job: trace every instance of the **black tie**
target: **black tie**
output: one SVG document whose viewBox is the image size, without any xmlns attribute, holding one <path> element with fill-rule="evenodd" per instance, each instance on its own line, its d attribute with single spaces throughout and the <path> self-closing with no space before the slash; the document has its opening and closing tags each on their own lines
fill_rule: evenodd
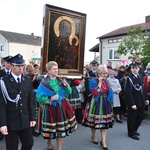
<svg viewBox="0 0 150 150">
<path fill-rule="evenodd" d="M 140 79 L 140 76 L 138 75 L 135 77 L 138 79 Z"/>
<path fill-rule="evenodd" d="M 20 78 L 19 77 L 17 78 L 18 84 L 19 86 L 20 84 Z"/>
<path fill-rule="evenodd" d="M 7 71 L 7 74 L 9 74 L 9 71 Z"/>
</svg>

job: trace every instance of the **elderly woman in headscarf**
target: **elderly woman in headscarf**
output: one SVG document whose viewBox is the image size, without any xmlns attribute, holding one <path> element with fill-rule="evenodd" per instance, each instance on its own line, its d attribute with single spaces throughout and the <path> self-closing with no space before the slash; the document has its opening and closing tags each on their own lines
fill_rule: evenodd
<svg viewBox="0 0 150 150">
<path fill-rule="evenodd" d="M 109 70 L 108 75 L 109 73 L 109 77 L 107 78 L 110 84 L 110 86 L 112 89 L 114 93 L 113 104 L 113 108 L 114 114 L 116 118 L 116 121 L 120 123 L 122 123 L 122 120 L 120 118 L 120 112 L 121 114 L 120 109 L 121 106 L 120 101 L 119 94 L 121 91 L 122 90 L 121 87 L 119 80 L 115 78 L 115 71 L 113 70 Z"/>
</svg>

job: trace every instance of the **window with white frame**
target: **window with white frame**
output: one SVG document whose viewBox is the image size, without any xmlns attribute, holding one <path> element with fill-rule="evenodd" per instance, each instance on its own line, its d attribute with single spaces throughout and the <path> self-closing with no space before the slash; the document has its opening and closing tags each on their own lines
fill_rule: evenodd
<svg viewBox="0 0 150 150">
<path fill-rule="evenodd" d="M 2 51 L 4 51 L 4 45 L 2 45 L 0 49 Z"/>
<path fill-rule="evenodd" d="M 108 48 L 108 52 L 109 56 L 108 54 L 109 58 L 107 59 L 120 59 L 120 55 L 117 53 L 118 47 L 110 47 Z"/>
<path fill-rule="evenodd" d="M 116 38 L 114 39 L 110 39 L 109 38 L 108 43 L 117 43 L 122 41 L 122 39 L 120 38 Z"/>
</svg>

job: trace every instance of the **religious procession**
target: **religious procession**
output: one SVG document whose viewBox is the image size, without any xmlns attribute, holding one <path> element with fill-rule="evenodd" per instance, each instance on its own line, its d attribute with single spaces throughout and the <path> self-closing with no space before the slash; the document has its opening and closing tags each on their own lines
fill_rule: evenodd
<svg viewBox="0 0 150 150">
<path fill-rule="evenodd" d="M 0 132 L 1 130 L 0 140 L 6 139 L 6 150 L 17 150 L 19 141 L 22 145 L 22 150 L 31 150 L 33 145 L 33 136 L 39 137 L 40 136 L 47 140 L 47 150 L 53 150 L 52 140 L 56 138 L 57 146 L 57 150 L 62 150 L 63 142 L 64 138 L 75 132 L 78 128 L 78 124 L 80 124 L 91 129 L 91 139 L 94 144 L 99 144 L 96 133 L 96 130 L 100 130 L 101 134 L 101 139 L 100 144 L 104 150 L 108 149 L 106 141 L 106 130 L 113 127 L 114 123 L 115 122 L 123 124 L 122 117 L 123 116 L 127 117 L 127 129 L 129 137 L 135 140 L 139 140 L 140 133 L 137 131 L 144 118 L 144 111 L 148 111 L 149 107 L 150 94 L 150 64 L 148 64 L 145 71 L 143 71 L 139 63 L 133 61 L 128 68 L 121 66 L 118 68 L 112 68 L 110 61 L 106 67 L 94 60 L 88 65 L 83 68 L 84 75 L 83 79 L 70 79 L 66 78 L 62 75 L 58 75 L 58 64 L 54 61 L 49 61 L 46 65 L 47 73 L 44 77 L 40 75 L 40 66 L 37 64 L 26 64 L 21 53 L 14 56 L 7 56 L 3 58 L 4 62 L 4 66 L 0 71 L 1 80 L 0 81 L 1 89 L 0 93 L 1 97 L 0 104 Z"/>
<path fill-rule="evenodd" d="M 109 129 L 113 128 L 115 123 L 120 124 L 124 124 L 123 117 L 127 118 L 127 134 L 130 139 L 137 141 L 141 140 L 139 129 L 145 117 L 145 111 L 149 111 L 150 89 L 150 61 L 143 69 L 141 62 L 136 61 L 136 60 L 127 65 L 122 64 L 114 67 L 112 65 L 112 61 L 108 60 L 105 65 L 99 61 L 93 60 L 88 64 L 84 64 L 84 43 L 79 42 L 85 40 L 80 38 L 79 34 L 80 30 L 75 33 L 75 24 L 72 19 L 67 16 L 54 14 L 54 19 L 50 20 L 50 25 L 53 25 L 54 29 L 50 37 L 45 29 L 44 45 L 42 51 L 42 59 L 40 63 L 31 62 L 27 64 L 22 53 L 18 53 L 14 55 L 5 55 L 2 59 L 2 64 L 0 72 L 0 141 L 5 140 L 6 150 L 18 150 L 19 144 L 22 150 L 32 150 L 34 143 L 34 137 L 41 137 L 47 141 L 46 150 L 63 150 L 64 142 L 67 136 L 73 136 L 78 129 L 78 126 L 81 125 L 86 128 L 89 128 L 90 135 L 89 139 L 93 145 L 98 145 L 96 149 L 111 150 L 111 146 L 107 141 L 108 128 Z M 76 19 L 77 24 L 83 25 L 85 24 L 80 24 L 81 19 L 85 19 L 85 14 L 79 14 L 83 17 Z M 65 34 L 68 29 L 68 23 L 72 29 L 69 37 Z M 46 5 L 46 9 L 49 10 L 50 5 Z M 49 24 L 45 24 L 45 28 L 49 28 Z M 60 8 L 52 7 L 54 9 L 62 10 Z M 46 41 L 49 36 L 50 43 Z M 82 32 L 82 38 L 85 36 Z M 54 139 L 56 144 L 54 146 Z M 82 29 L 84 30 L 84 25 Z"/>
</svg>

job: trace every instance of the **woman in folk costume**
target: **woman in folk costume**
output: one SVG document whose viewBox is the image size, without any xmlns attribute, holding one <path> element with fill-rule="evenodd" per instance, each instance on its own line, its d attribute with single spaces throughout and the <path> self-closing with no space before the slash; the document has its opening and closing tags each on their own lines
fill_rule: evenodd
<svg viewBox="0 0 150 150">
<path fill-rule="evenodd" d="M 70 86 L 72 89 L 72 94 L 71 94 L 68 96 L 69 102 L 75 114 L 77 122 L 80 124 L 82 123 L 82 112 L 81 99 L 80 94 L 77 88 L 77 87 L 81 82 L 81 80 L 75 80 L 71 79 L 73 80 L 67 81 L 70 82 Z"/>
<path fill-rule="evenodd" d="M 58 65 L 55 61 L 51 61 L 45 65 L 48 72 L 48 75 L 43 79 L 38 88 L 36 94 L 37 101 L 42 104 L 44 104 L 42 114 L 41 133 L 44 139 L 49 139 L 48 142 L 48 150 L 52 150 L 52 144 L 51 139 L 56 139 L 57 145 L 57 150 L 62 150 L 63 141 L 64 137 L 68 136 L 70 132 L 71 133 L 72 133 L 77 130 L 77 125 L 75 117 L 72 109 L 69 103 L 65 97 L 69 95 L 72 91 L 70 86 L 66 81 L 66 80 L 61 77 L 57 79 L 58 71 Z"/>
<path fill-rule="evenodd" d="M 78 116 L 79 120 L 78 121 L 77 119 L 78 123 L 82 123 L 83 115 L 84 106 L 83 108 L 84 105 L 83 102 L 84 104 L 84 98 L 85 86 L 85 82 L 83 81 L 85 81 L 83 78 L 81 81 L 80 79 L 80 83 L 77 87 L 76 85 L 76 88 L 79 94 L 79 96 L 81 100 L 81 107 L 79 111 L 81 112 L 77 114 L 79 115 L 75 118 L 77 118 Z"/>
<path fill-rule="evenodd" d="M 85 126 L 90 127 L 93 129 L 100 129 L 101 135 L 101 141 L 100 143 L 102 147 L 104 150 L 108 150 L 108 148 L 106 142 L 106 129 L 111 128 L 113 128 L 112 127 L 114 123 L 112 107 L 113 95 L 113 93 L 106 79 L 108 73 L 108 69 L 102 65 L 100 65 L 97 70 L 98 75 L 98 79 L 91 79 L 89 83 L 89 88 L 92 94 L 93 95 L 90 103 L 88 103 L 85 110 L 83 119 L 82 124 Z M 98 143 L 98 141 L 95 133 L 93 133 L 91 139 L 92 137 L 93 143 Z"/>
<path fill-rule="evenodd" d="M 72 80 L 68 80 L 68 82 L 70 86 L 72 89 L 72 93 L 68 96 L 69 102 L 73 110 L 75 110 L 79 108 L 81 108 L 81 99 L 79 95 L 79 93 L 76 87 L 77 86 L 79 85 L 81 81 L 80 80 L 76 80 L 70 79 Z"/>
</svg>

